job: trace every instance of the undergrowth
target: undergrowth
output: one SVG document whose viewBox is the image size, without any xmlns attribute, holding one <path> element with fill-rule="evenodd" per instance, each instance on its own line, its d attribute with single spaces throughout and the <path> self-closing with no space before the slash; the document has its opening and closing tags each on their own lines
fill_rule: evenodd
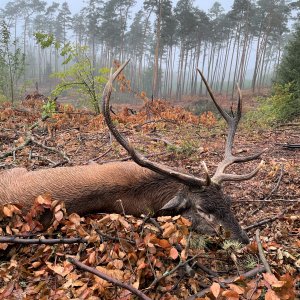
<svg viewBox="0 0 300 300">
<path fill-rule="evenodd" d="M 288 83 L 282 85 L 278 84 L 274 85 L 274 89 L 273 93 L 270 97 L 264 98 L 259 97 L 258 100 L 259 104 L 258 108 L 252 111 L 248 112 L 245 116 L 244 124 L 247 126 L 247 124 L 255 124 L 263 128 L 273 126 L 279 123 L 289 122 L 300 116 L 300 99 L 299 95 L 296 91 L 296 83 Z"/>
</svg>

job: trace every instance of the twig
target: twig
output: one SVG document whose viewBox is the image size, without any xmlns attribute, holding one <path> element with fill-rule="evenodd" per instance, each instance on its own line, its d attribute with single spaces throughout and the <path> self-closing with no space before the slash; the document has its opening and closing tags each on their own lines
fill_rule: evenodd
<svg viewBox="0 0 300 300">
<path fill-rule="evenodd" d="M 156 286 L 157 283 L 166 277 L 171 275 L 176 272 L 179 268 L 184 267 L 185 265 L 199 257 L 199 255 L 196 255 L 191 258 L 183 262 L 184 261 L 180 261 L 177 265 L 176 267 L 169 271 L 166 271 L 162 276 L 155 279 L 145 290 L 148 290 L 153 287 Z"/>
<path fill-rule="evenodd" d="M 153 224 L 160 232 L 162 235 L 163 231 L 163 230 L 159 224 L 156 220 L 155 218 L 150 217 L 149 220 L 149 222 Z"/>
<path fill-rule="evenodd" d="M 69 162 L 65 160 L 62 161 L 58 162 L 51 166 L 51 168 L 55 168 L 59 166 L 65 165 L 65 164 Z"/>
<path fill-rule="evenodd" d="M 125 241 L 133 245 L 137 245 L 136 244 L 133 240 L 117 237 L 114 237 L 106 234 L 100 231 L 100 229 L 95 227 L 95 231 L 102 237 L 107 239 L 110 240 L 117 242 Z"/>
<path fill-rule="evenodd" d="M 140 226 L 142 228 L 140 236 L 143 236 L 144 231 L 145 227 L 145 225 L 147 222 L 152 223 L 159 231 L 161 235 L 163 232 L 163 230 L 157 221 L 153 218 L 151 217 L 154 215 L 149 213 L 148 215 L 142 215 L 143 217 L 143 221 Z"/>
<path fill-rule="evenodd" d="M 272 272 L 268 263 L 264 254 L 264 251 L 261 243 L 260 236 L 260 232 L 258 228 L 255 233 L 256 235 L 256 240 L 258 248 L 259 254 L 259 256 L 267 272 L 268 273 L 272 274 Z"/>
<path fill-rule="evenodd" d="M 23 143 L 19 146 L 14 148 L 7 152 L 0 155 L 0 159 L 6 158 L 7 157 L 11 155 L 15 156 L 15 152 L 21 150 L 25 147 L 30 144 L 34 144 L 47 150 L 53 152 L 57 153 L 61 156 L 62 156 L 65 161 L 69 163 L 71 161 L 70 160 L 65 153 L 56 149 L 57 148 L 49 147 L 47 146 L 34 140 L 34 139 L 31 134 L 32 133 L 28 133 L 25 142 Z M 29 131 L 31 131 L 38 126 L 40 121 L 44 121 L 50 117 L 49 115 L 46 115 L 29 127 Z"/>
<path fill-rule="evenodd" d="M 115 202 L 119 203 L 122 209 L 122 213 L 124 217 L 126 217 L 126 213 L 124 208 L 123 203 L 121 199 L 119 199 Z"/>
<path fill-rule="evenodd" d="M 14 148 L 9 151 L 6 152 L 1 155 L 0 154 L 0 159 L 1 159 L 5 158 L 14 154 L 14 152 L 21 150 L 32 142 L 32 137 L 30 136 L 28 137 L 27 137 L 24 143 L 23 143 L 19 146 Z"/>
<path fill-rule="evenodd" d="M 284 211 L 277 215 L 271 218 L 270 218 L 263 220 L 260 221 L 254 224 L 244 227 L 244 230 L 248 231 L 248 230 L 258 227 L 267 223 L 272 222 L 282 217 L 289 209 L 289 208 L 285 209 Z"/>
<path fill-rule="evenodd" d="M 282 148 L 290 150 L 294 149 L 298 149 L 300 148 L 300 144 L 291 144 L 287 143 L 285 144 L 275 144 L 281 146 L 282 146 Z"/>
<path fill-rule="evenodd" d="M 108 147 L 110 148 L 102 154 L 98 156 L 97 157 L 92 159 L 92 161 L 96 161 L 102 158 L 109 153 L 112 149 L 112 147 Z"/>
<path fill-rule="evenodd" d="M 284 166 L 285 165 L 281 164 L 280 173 L 276 184 L 272 190 L 269 194 L 270 195 L 266 196 L 264 200 L 269 200 L 271 197 L 278 189 L 284 173 Z"/>
<path fill-rule="evenodd" d="M 37 121 L 32 125 L 29 127 L 29 129 L 30 131 L 34 129 L 35 127 L 39 126 L 39 122 L 41 121 L 43 122 L 49 118 L 50 118 L 50 115 L 44 115 L 42 118 Z"/>
<path fill-rule="evenodd" d="M 250 278 L 257 275 L 259 273 L 261 273 L 265 271 L 265 266 L 259 266 L 254 269 L 240 275 L 242 276 L 239 277 L 246 278 Z M 207 293 L 210 292 L 210 288 L 211 287 L 207 288 L 194 295 L 193 295 L 186 299 L 188 300 L 195 300 L 202 297 Z M 233 277 L 227 278 L 226 280 L 219 282 L 220 285 L 224 284 L 228 284 L 234 282 L 234 279 L 235 281 L 237 277 L 235 276 Z"/>
<path fill-rule="evenodd" d="M 135 288 L 131 285 L 124 283 L 103 273 L 96 269 L 88 266 L 73 258 L 68 258 L 68 261 L 75 265 L 78 268 L 93 274 L 113 284 L 128 290 L 137 296 L 141 299 L 146 300 L 152 300 L 144 294 L 144 293 Z"/>
<path fill-rule="evenodd" d="M 209 275 L 209 277 L 218 277 L 218 273 L 212 270 L 197 262 L 196 265 L 197 267 Z"/>
<path fill-rule="evenodd" d="M 257 290 L 259 282 L 260 281 L 262 276 L 260 275 L 258 275 L 256 279 L 255 286 L 252 291 L 250 295 L 247 299 L 251 300 L 254 294 Z"/>
<path fill-rule="evenodd" d="M 33 239 L 14 237 L 16 236 L 0 236 L 0 243 L 4 243 L 21 244 L 47 244 L 45 245 L 54 244 L 67 244 L 82 243 L 86 243 L 89 241 L 83 238 L 63 238 L 53 239 L 37 238 Z"/>
<path fill-rule="evenodd" d="M 151 137 L 150 141 L 151 140 L 157 142 L 163 142 L 165 146 L 167 146 L 180 149 L 180 148 L 173 144 L 167 140 L 162 138 L 155 137 Z"/>
<path fill-rule="evenodd" d="M 35 158 L 47 161 L 48 162 L 53 165 L 55 165 L 58 163 L 56 162 L 55 162 L 46 157 L 32 153 L 31 153 L 30 157 L 30 161 L 32 158 Z"/>
<path fill-rule="evenodd" d="M 52 152 L 57 153 L 66 161 L 69 163 L 70 161 L 69 157 L 62 151 L 59 150 L 53 147 L 50 147 L 43 144 L 34 140 L 33 138 L 31 142 L 36 145 L 42 148 Z"/>
<path fill-rule="evenodd" d="M 276 183 L 274 187 L 269 194 L 263 200 L 267 201 L 268 200 L 269 200 L 274 193 L 278 190 L 282 177 L 284 173 L 284 166 L 285 165 L 281 164 L 281 167 L 279 176 Z M 254 214 L 260 210 L 261 210 L 264 205 L 264 203 L 262 203 L 253 211 L 249 214 L 248 214 L 244 217 L 243 221 L 250 216 L 254 215 Z"/>
</svg>

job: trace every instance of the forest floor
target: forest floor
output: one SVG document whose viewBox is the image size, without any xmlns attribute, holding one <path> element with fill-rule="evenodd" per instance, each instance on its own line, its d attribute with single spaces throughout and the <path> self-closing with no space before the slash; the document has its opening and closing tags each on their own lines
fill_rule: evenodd
<svg viewBox="0 0 300 300">
<path fill-rule="evenodd" d="M 207 299 L 298 299 L 300 288 L 300 149 L 289 149 L 284 145 L 300 143 L 299 123 L 270 129 L 256 128 L 254 124 L 241 123 L 235 138 L 234 149 L 237 154 L 250 154 L 268 148 L 261 158 L 266 162 L 259 174 L 248 181 L 223 183 L 225 192 L 232 197 L 234 212 L 251 239 L 251 243 L 244 247 L 227 241 L 222 237 L 205 237 L 190 233 L 190 222 L 182 217 L 161 217 L 152 224 L 148 219 L 113 214 L 82 217 L 73 214 L 69 216 L 64 211 L 63 204 L 56 205 L 55 220 L 47 232 L 43 232 L 35 219 L 42 209 L 51 206 L 51 199 L 45 196 L 37 198 L 30 213 L 22 217 L 18 208 L 12 205 L 3 207 L 0 234 L 17 238 L 52 238 L 65 239 L 59 244 L 44 243 L 25 245 L 3 243 L 0 236 L 0 299 L 136 299 L 133 293 L 115 283 L 110 283 L 89 272 L 79 270 L 74 263 L 74 259 L 100 272 L 134 287 L 143 293 L 141 299 Z M 95 162 L 101 164 L 117 160 L 129 160 L 128 154 L 111 137 L 102 117 L 69 107 L 41 122 L 41 101 L 30 98 L 16 109 L 4 104 L 0 112 L 0 169 L 10 169 L 16 167 L 25 167 L 29 170 L 84 164 Z M 211 114 L 196 116 L 178 107 L 173 107 L 163 101 L 154 101 L 151 106 L 144 106 L 137 114 L 133 114 L 125 107 L 114 117 L 120 131 L 132 141 L 138 150 L 156 161 L 175 168 L 184 168 L 189 172 L 203 177 L 201 161 L 205 161 L 212 176 L 223 155 L 226 127 L 224 122 L 218 120 Z M 239 164 L 230 170 L 237 173 L 249 172 L 260 161 L 254 161 L 244 164 Z M 265 256 L 271 268 L 271 273 L 266 271 L 259 254 L 257 241 L 261 241 Z M 80 237 L 81 242 L 67 244 L 67 239 Z M 254 234 L 260 228 L 259 239 Z"/>
</svg>

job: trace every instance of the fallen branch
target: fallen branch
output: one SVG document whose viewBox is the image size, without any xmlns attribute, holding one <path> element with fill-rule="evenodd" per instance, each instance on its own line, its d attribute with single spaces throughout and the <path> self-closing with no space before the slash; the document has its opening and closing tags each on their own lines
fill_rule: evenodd
<svg viewBox="0 0 300 300">
<path fill-rule="evenodd" d="M 155 287 L 157 283 L 166 277 L 171 275 L 176 272 L 179 268 L 184 267 L 192 261 L 198 258 L 199 256 L 200 255 L 196 255 L 191 258 L 183 262 L 184 261 L 180 261 L 177 265 L 176 267 L 169 271 L 166 271 L 162 276 L 155 279 L 145 290 L 149 290 L 150 288 Z"/>
<path fill-rule="evenodd" d="M 109 147 L 108 150 L 103 153 L 95 158 L 94 157 L 91 161 L 95 162 L 96 161 L 102 158 L 109 153 L 112 149 L 112 147 Z"/>
<path fill-rule="evenodd" d="M 88 266 L 73 258 L 68 258 L 68 261 L 75 265 L 78 268 L 93 274 L 115 285 L 123 288 L 128 290 L 132 293 L 139 297 L 140 299 L 147 300 L 152 300 L 148 297 L 142 292 L 131 285 L 124 283 L 119 280 L 113 278 L 94 268 Z"/>
<path fill-rule="evenodd" d="M 34 140 L 35 139 L 31 139 L 31 142 L 36 145 L 46 150 L 59 154 L 65 161 L 69 163 L 70 161 L 69 157 L 62 151 L 59 150 L 53 147 L 50 147 L 43 144 Z"/>
<path fill-rule="evenodd" d="M 63 238 L 53 239 L 37 238 L 33 239 L 23 238 L 12 236 L 0 236 L 0 243 L 4 243 L 21 244 L 44 244 L 48 245 L 57 244 L 67 244 L 84 243 L 88 243 L 88 240 L 87 240 L 83 238 Z"/>
<path fill-rule="evenodd" d="M 2 159 L 12 155 L 17 151 L 21 150 L 31 143 L 32 141 L 32 137 L 30 136 L 29 138 L 28 136 L 24 143 L 21 144 L 21 145 L 14 148 L 0 155 L 0 159 Z"/>
<path fill-rule="evenodd" d="M 115 242 L 119 242 L 124 241 L 129 243 L 133 245 L 136 245 L 135 241 L 129 239 L 117 237 L 114 237 L 106 234 L 100 231 L 100 229 L 96 228 L 95 229 L 95 230 L 101 237 Z"/>
<path fill-rule="evenodd" d="M 39 127 L 39 122 L 41 121 L 43 122 L 49 118 L 50 118 L 50 115 L 44 115 L 42 118 L 37 121 L 32 125 L 29 127 L 29 129 L 30 131 L 37 127 L 38 125 Z"/>
<path fill-rule="evenodd" d="M 255 276 L 259 273 L 261 273 L 265 271 L 265 266 L 259 266 L 254 269 L 240 275 L 239 277 L 244 278 L 250 278 Z M 208 287 L 198 293 L 187 298 L 187 300 L 195 300 L 202 297 L 209 292 L 210 292 L 210 287 Z M 237 279 L 237 276 L 234 276 L 220 282 L 219 283 L 220 285 L 229 284 L 233 282 Z"/>
<path fill-rule="evenodd" d="M 277 182 L 274 187 L 269 194 L 264 200 L 269 200 L 271 197 L 278 189 L 284 173 L 284 166 L 285 165 L 281 164 L 280 172 Z"/>
<path fill-rule="evenodd" d="M 27 136 L 26 140 L 19 146 L 12 149 L 0 155 L 0 159 L 2 159 L 12 155 L 14 156 L 16 151 L 22 150 L 24 148 L 30 144 L 34 144 L 49 151 L 57 153 L 67 162 L 69 163 L 70 161 L 69 157 L 63 152 L 56 149 L 57 148 L 49 147 L 39 142 L 35 141 L 35 140 L 31 134 L 32 133 L 28 133 Z M 31 132 L 34 128 L 38 126 L 40 121 L 44 121 L 50 117 L 49 115 L 46 115 L 29 127 L 29 131 Z M 61 163 L 62 162 L 58 163 L 61 164 Z"/>
<path fill-rule="evenodd" d="M 258 228 L 255 233 L 256 235 L 256 240 L 258 248 L 260 260 L 261 260 L 267 272 L 268 273 L 272 274 L 271 268 L 270 267 L 264 254 L 264 251 L 261 243 L 260 236 L 260 232 Z"/>
<path fill-rule="evenodd" d="M 290 208 L 285 209 L 284 211 L 277 215 L 271 218 L 270 218 L 263 220 L 260 221 L 254 224 L 244 227 L 244 230 L 248 231 L 248 230 L 258 227 L 267 223 L 268 223 L 272 222 L 282 217 L 289 209 Z"/>
<path fill-rule="evenodd" d="M 276 183 L 274 187 L 271 191 L 263 200 L 268 201 L 266 200 L 270 200 L 271 196 L 278 190 L 280 183 L 284 173 L 284 166 L 285 165 L 281 164 L 280 174 L 279 175 Z M 253 211 L 249 214 L 248 214 L 244 217 L 243 221 L 250 216 L 254 215 L 256 213 L 263 208 L 264 204 L 265 203 L 262 203 Z"/>
<path fill-rule="evenodd" d="M 275 144 L 281 146 L 282 146 L 282 148 L 290 150 L 296 149 L 300 149 L 300 144 L 291 144 L 288 143 L 284 144 Z"/>
</svg>

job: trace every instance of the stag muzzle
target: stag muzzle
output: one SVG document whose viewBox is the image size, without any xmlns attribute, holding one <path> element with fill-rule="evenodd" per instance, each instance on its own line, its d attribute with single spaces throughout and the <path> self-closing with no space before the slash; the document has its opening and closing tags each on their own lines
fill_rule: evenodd
<svg viewBox="0 0 300 300">
<path fill-rule="evenodd" d="M 231 238 L 240 242 L 241 243 L 245 244 L 249 244 L 250 242 L 249 238 L 247 234 L 240 226 L 237 220 L 233 217 L 233 219 L 225 220 L 221 221 L 221 225 L 223 226 L 225 230 L 230 232 L 231 234 Z"/>
<path fill-rule="evenodd" d="M 193 230 L 199 233 L 211 235 L 215 235 L 220 233 L 220 224 L 224 229 L 224 230 L 230 233 L 230 238 L 244 244 L 249 244 L 249 238 L 247 234 L 240 226 L 238 222 L 234 216 L 231 212 L 227 212 L 225 219 L 223 214 L 218 217 L 204 213 L 200 213 L 201 218 L 192 218 Z M 189 218 L 188 214 L 183 213 L 183 216 Z"/>
</svg>

